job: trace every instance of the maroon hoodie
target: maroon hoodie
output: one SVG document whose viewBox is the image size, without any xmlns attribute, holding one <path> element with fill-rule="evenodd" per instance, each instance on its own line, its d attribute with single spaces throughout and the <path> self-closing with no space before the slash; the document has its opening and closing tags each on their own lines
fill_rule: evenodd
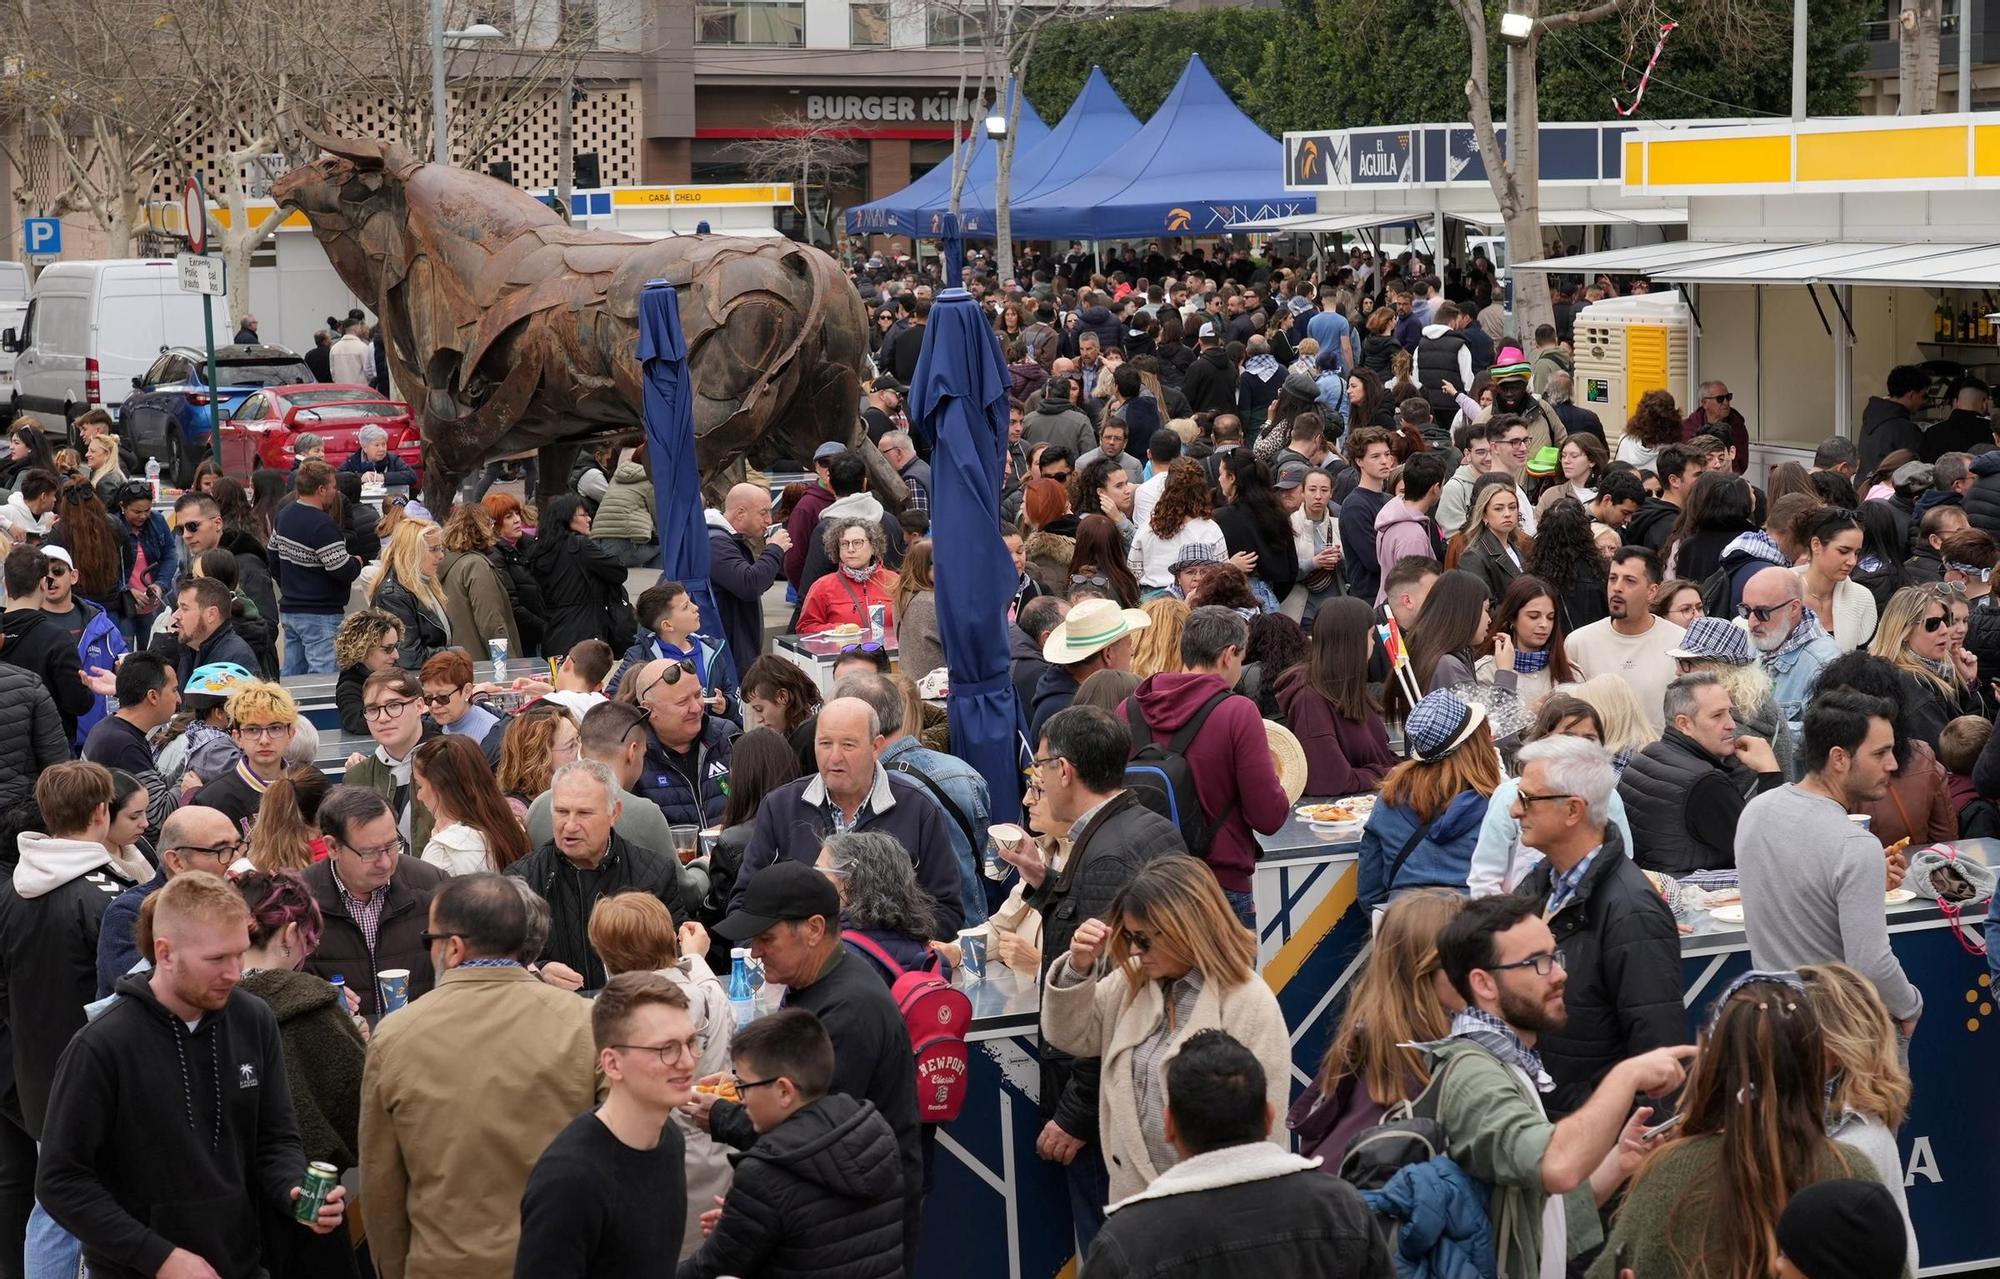
<svg viewBox="0 0 2000 1279">
<path fill-rule="evenodd" d="M 832 492 L 823 484 L 815 480 L 801 497 L 787 521 L 787 528 L 794 544 L 784 555 L 784 574 L 789 584 L 796 588 L 800 582 L 814 531 L 823 511 L 834 499 Z"/>
<path fill-rule="evenodd" d="M 1275 833 L 1287 820 L 1290 805 L 1279 781 L 1262 719 L 1254 699 L 1235 695 L 1217 706 L 1186 752 L 1205 815 L 1213 824 L 1220 814 L 1227 813 L 1212 840 L 1206 859 L 1224 890 L 1250 892 L 1252 875 L 1261 852 L 1254 832 Z M 1156 741 L 1164 742 L 1188 722 L 1223 685 L 1219 676 L 1205 673 L 1163 673 L 1148 677 L 1133 694 Z M 1130 701 L 1121 709 L 1130 719 Z"/>
</svg>

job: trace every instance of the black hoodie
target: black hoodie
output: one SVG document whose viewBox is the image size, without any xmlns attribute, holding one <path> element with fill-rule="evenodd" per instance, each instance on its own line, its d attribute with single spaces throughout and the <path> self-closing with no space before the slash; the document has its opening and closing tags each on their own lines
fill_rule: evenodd
<svg viewBox="0 0 2000 1279">
<path fill-rule="evenodd" d="M 904 1272 L 902 1243 L 904 1194 L 895 1134 L 872 1103 L 831 1092 L 759 1138 L 751 1150 L 729 1156 L 735 1167 L 734 1181 L 714 1231 L 696 1254 L 679 1264 L 676 1279 L 710 1279 L 722 1275 L 809 1275 L 817 1279 L 898 1279 Z"/>
<path fill-rule="evenodd" d="M 53 699 L 62 720 L 64 741 L 75 741 L 78 718 L 92 708 L 97 698 L 81 680 L 80 658 L 74 640 L 41 608 L 19 608 L 0 613 L 0 661 L 22 668 L 39 677 Z"/>
<path fill-rule="evenodd" d="M 1681 512 L 1681 508 L 1660 498 L 1649 496 L 1623 529 L 1624 545 L 1645 547 L 1664 557 L 1666 547 Z"/>
<path fill-rule="evenodd" d="M 193 1030 L 157 1001 L 144 974 L 120 979 L 117 1001 L 73 1037 L 59 1064 L 43 1133 L 35 1197 L 58 1224 L 81 1240 L 88 1269 L 102 1279 L 140 1279 L 154 1275 L 176 1247 L 197 1253 L 224 1279 L 253 1279 L 261 1274 L 260 1215 L 290 1212 L 290 1190 L 300 1184 L 306 1161 L 296 1128 L 277 1022 L 268 1004 L 242 990 L 233 991 L 223 1010 L 205 1014 Z"/>
</svg>

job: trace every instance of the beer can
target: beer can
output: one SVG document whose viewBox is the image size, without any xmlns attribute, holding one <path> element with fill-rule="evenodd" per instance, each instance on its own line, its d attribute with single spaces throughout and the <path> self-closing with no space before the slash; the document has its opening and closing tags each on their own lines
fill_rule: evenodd
<svg viewBox="0 0 2000 1279">
<path fill-rule="evenodd" d="M 319 1210 L 339 1182 L 338 1169 L 332 1164 L 316 1161 L 308 1164 L 301 1185 L 301 1192 L 294 1204 L 294 1216 L 300 1223 L 311 1224 L 316 1222 Z"/>
<path fill-rule="evenodd" d="M 881 604 L 870 604 L 868 608 L 868 618 L 871 632 L 877 639 L 886 636 L 886 627 L 887 615 L 885 606 Z"/>
</svg>

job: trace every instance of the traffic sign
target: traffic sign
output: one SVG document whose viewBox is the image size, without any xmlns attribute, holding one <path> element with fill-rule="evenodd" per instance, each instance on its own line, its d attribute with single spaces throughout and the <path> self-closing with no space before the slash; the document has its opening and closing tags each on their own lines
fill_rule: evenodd
<svg viewBox="0 0 2000 1279">
<path fill-rule="evenodd" d="M 181 292 L 220 296 L 225 293 L 223 263 L 221 259 L 190 253 L 182 253 L 175 257 Z"/>
<path fill-rule="evenodd" d="M 24 241 L 27 252 L 34 254 L 57 255 L 62 251 L 61 223 L 59 218 L 45 217 L 24 219 Z"/>
<path fill-rule="evenodd" d="M 206 204 L 200 185 L 191 177 L 185 184 L 181 198 L 181 204 L 185 231 L 190 251 L 196 255 L 205 252 L 207 229 Z M 187 272 L 183 267 L 183 281 Z"/>
</svg>

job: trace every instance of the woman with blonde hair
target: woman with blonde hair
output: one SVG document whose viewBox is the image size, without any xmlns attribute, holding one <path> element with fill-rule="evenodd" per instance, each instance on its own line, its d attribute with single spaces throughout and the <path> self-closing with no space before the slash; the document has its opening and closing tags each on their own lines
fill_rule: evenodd
<svg viewBox="0 0 2000 1279">
<path fill-rule="evenodd" d="M 1470 496 L 1465 524 L 1449 543 L 1445 565 L 1471 573 L 1485 585 L 1489 599 L 1496 602 L 1505 597 L 1509 584 L 1524 572 L 1532 543 L 1521 530 L 1520 493 L 1511 476 L 1503 471 L 1479 477 Z"/>
<path fill-rule="evenodd" d="M 1908 1273 L 1915 1276 L 1919 1267 L 1918 1241 L 1910 1218 L 1896 1133 L 1907 1116 L 1912 1092 L 1911 1078 L 1900 1054 L 1897 1027 L 1872 982 L 1846 964 L 1803 965 L 1798 971 L 1819 1020 L 1833 1070 L 1827 1102 L 1828 1136 L 1867 1155 L 1903 1215 L 1908 1252 Z"/>
<path fill-rule="evenodd" d="M 1404 724 L 1410 757 L 1389 772 L 1364 828 L 1358 853 L 1357 902 L 1376 907 L 1413 888 L 1440 887 L 1466 892 L 1471 865 L 1489 799 L 1502 780 L 1499 759 L 1483 708 L 1442 689 L 1420 699 Z"/>
<path fill-rule="evenodd" d="M 1161 673 L 1179 673 L 1183 668 L 1180 653 L 1181 633 L 1190 610 L 1187 603 L 1170 595 L 1160 595 L 1142 604 L 1140 609 L 1152 619 L 1150 625 L 1139 633 L 1134 643 L 1131 669 L 1142 679 Z"/>
<path fill-rule="evenodd" d="M 1924 741 L 1935 752 L 1944 726 L 1951 719 L 1966 715 L 1986 716 L 1985 704 L 1977 684 L 1977 657 L 1967 649 L 1951 650 L 1949 642 L 1951 620 L 1944 589 L 1934 584 L 1901 588 L 1890 599 L 1878 623 L 1869 652 L 1896 667 L 1905 691 L 1902 701 L 1911 738 Z"/>
<path fill-rule="evenodd" d="M 495 778 L 517 823 L 525 826 L 527 811 L 536 797 L 549 789 L 555 768 L 579 757 L 580 738 L 577 723 L 565 707 L 544 701 L 535 704 L 510 721 L 503 735 L 501 757 Z"/>
<path fill-rule="evenodd" d="M 1615 675 L 1603 674 L 1557 690 L 1571 695 L 1587 704 L 1596 712 L 1602 732 L 1601 744 L 1612 753 L 1614 766 L 1621 770 L 1630 756 L 1659 739 L 1660 733 L 1652 727 L 1644 709 L 1628 682 Z"/>
<path fill-rule="evenodd" d="M 89 472 L 89 480 L 107 506 L 112 505 L 117 490 L 128 478 L 122 469 L 115 436 L 105 434 L 94 437 L 86 447 L 85 462 Z"/>
<path fill-rule="evenodd" d="M 705 928 L 691 920 L 677 927 L 669 908 L 650 893 L 627 891 L 600 898 L 591 909 L 587 925 L 588 945 L 603 961 L 607 978 L 626 972 L 654 972 L 679 987 L 686 996 L 698 1054 L 693 1068 L 697 1078 L 729 1071 L 729 1048 L 734 1023 L 725 988 L 705 960 L 711 942 Z M 704 1238 L 700 1214 L 713 1207 L 715 1197 L 726 1195 L 733 1178 L 726 1149 L 677 1111 L 672 1118 L 685 1143 L 686 1191 L 689 1208 L 679 1257 L 684 1260 L 698 1250 Z"/>
<path fill-rule="evenodd" d="M 385 543 L 380 572 L 366 592 L 369 604 L 395 617 L 400 622 L 402 639 L 397 663 L 407 670 L 419 670 L 427 659 L 450 642 L 446 598 L 440 589 L 437 576 L 445 551 L 442 531 L 432 521 L 406 516 Z"/>
<path fill-rule="evenodd" d="M 891 614 L 895 620 L 895 629 L 901 668 L 919 678 L 946 664 L 936 610 L 933 543 L 927 537 L 913 542 L 908 546 L 891 595 Z"/>
<path fill-rule="evenodd" d="M 1347 1005 L 1314 1081 L 1291 1108 L 1286 1126 L 1299 1137 L 1300 1154 L 1323 1157 L 1322 1172 L 1335 1173 L 1352 1137 L 1381 1121 L 1390 1106 L 1415 1099 L 1431 1081 L 1426 1053 L 1409 1045 L 1442 1039 L 1450 1032 L 1452 1017 L 1465 1006 L 1441 968 L 1436 940 L 1468 898 L 1446 889 L 1422 889 L 1398 897 L 1382 914 L 1366 964 L 1350 989 Z"/>
<path fill-rule="evenodd" d="M 506 640 L 508 654 L 518 659 L 528 655 L 523 647 L 503 567 L 495 559 L 497 538 L 493 519 L 480 504 L 463 503 L 452 510 L 443 527 L 442 543 L 444 550 L 439 577 L 451 644 L 463 649 L 477 661 L 487 654 L 489 641 Z"/>
<path fill-rule="evenodd" d="M 398 665 L 403 625 L 395 615 L 376 608 L 363 608 L 344 616 L 336 634 L 334 648 L 338 674 L 335 699 L 342 730 L 353 736 L 368 735 L 363 702 L 363 685 L 369 674 Z"/>
<path fill-rule="evenodd" d="M 1103 918 L 1086 920 L 1078 927 L 1067 953 L 1051 966 L 1043 989 L 1043 1029 L 1051 1046 L 1080 1058 L 1100 1058 L 1099 1138 L 1110 1176 L 1109 1201 L 1115 1203 L 1145 1188 L 1180 1159 L 1162 1125 L 1166 1063 L 1190 1036 L 1214 1028 L 1229 1033 L 1259 1058 L 1274 1114 L 1289 1098 L 1290 1044 L 1276 997 L 1256 971 L 1257 940 L 1237 919 L 1209 867 L 1178 853 L 1151 860 L 1113 899 Z M 1274 1124 L 1270 1140 L 1284 1148 L 1287 1134 Z"/>
</svg>

